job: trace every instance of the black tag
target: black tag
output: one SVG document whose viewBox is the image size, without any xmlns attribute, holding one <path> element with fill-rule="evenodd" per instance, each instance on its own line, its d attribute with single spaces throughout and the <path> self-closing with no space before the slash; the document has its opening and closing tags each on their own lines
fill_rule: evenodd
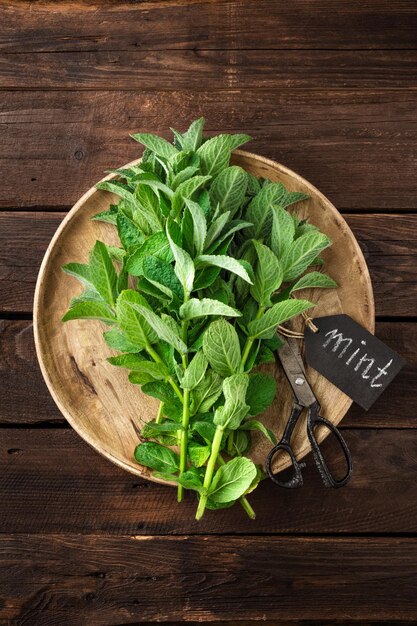
<svg viewBox="0 0 417 626">
<path fill-rule="evenodd" d="M 314 318 L 313 322 L 318 327 L 319 331 L 315 333 L 306 326 L 305 335 L 306 362 L 356 402 L 367 411 L 403 367 L 405 363 L 404 359 L 348 316 L 343 314 L 318 318 Z"/>
</svg>

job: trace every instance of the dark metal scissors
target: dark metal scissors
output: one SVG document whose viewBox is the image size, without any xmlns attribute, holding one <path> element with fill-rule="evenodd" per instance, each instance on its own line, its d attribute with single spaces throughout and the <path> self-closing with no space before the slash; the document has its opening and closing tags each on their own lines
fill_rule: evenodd
<svg viewBox="0 0 417 626">
<path fill-rule="evenodd" d="M 337 488 L 343 486 L 349 481 L 352 471 L 352 459 L 346 443 L 339 430 L 329 421 L 320 415 L 320 405 L 306 379 L 304 364 L 298 347 L 297 340 L 293 338 L 284 339 L 284 344 L 277 354 L 293 392 L 294 398 L 292 410 L 284 431 L 281 441 L 271 450 L 266 462 L 267 473 L 274 483 L 285 488 L 294 488 L 301 487 L 303 483 L 301 470 L 306 464 L 297 461 L 291 445 L 291 439 L 296 425 L 304 409 L 307 409 L 307 433 L 315 462 L 325 486 Z M 333 477 L 322 455 L 313 429 L 320 425 L 325 426 L 334 436 L 340 445 L 346 461 L 347 471 L 343 478 L 337 479 Z M 274 459 L 282 452 L 288 454 L 291 460 L 293 473 L 292 477 L 286 481 L 280 479 L 278 474 L 274 474 L 272 468 Z"/>
</svg>

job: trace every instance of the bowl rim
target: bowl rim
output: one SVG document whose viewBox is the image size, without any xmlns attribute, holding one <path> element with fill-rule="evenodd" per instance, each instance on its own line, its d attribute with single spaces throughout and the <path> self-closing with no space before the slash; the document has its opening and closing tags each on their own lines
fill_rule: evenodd
<svg viewBox="0 0 417 626">
<path fill-rule="evenodd" d="M 35 349 L 42 376 L 55 403 L 64 417 L 81 438 L 97 452 L 119 467 L 132 474 L 154 482 L 175 487 L 176 483 L 166 481 L 138 471 L 123 460 L 115 456 L 108 449 L 98 448 L 89 433 L 71 414 L 60 398 L 45 362 L 40 333 L 40 322 L 41 312 L 40 303 L 44 278 L 51 255 L 57 241 L 73 219 L 84 202 L 98 191 L 95 184 L 79 198 L 59 225 L 49 243 L 40 266 L 35 287 L 33 303 L 33 322 Z M 344 218 L 327 197 L 323 194 L 312 184 L 294 171 L 278 162 L 254 153 L 243 150 L 234 150 L 232 154 L 251 160 L 255 160 L 277 171 L 289 176 L 304 186 L 323 202 L 326 207 L 338 220 L 343 220 L 345 230 L 349 235 L 363 269 L 365 282 L 368 286 L 368 294 L 369 298 L 367 310 L 366 328 L 373 334 L 375 330 L 375 304 L 371 279 L 365 258 L 353 232 Z M 97 182 L 102 182 L 112 180 L 118 177 L 118 173 L 111 173 Z M 141 157 L 121 166 L 126 168 L 140 163 Z M 353 401 L 348 397 L 346 412 Z M 300 455 L 305 456 L 305 449 L 301 448 Z M 138 464 L 138 469 L 144 467 Z"/>
</svg>

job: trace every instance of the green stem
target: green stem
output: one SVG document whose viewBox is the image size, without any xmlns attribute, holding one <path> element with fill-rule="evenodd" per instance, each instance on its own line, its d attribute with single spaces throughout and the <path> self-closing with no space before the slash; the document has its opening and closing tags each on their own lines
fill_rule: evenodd
<svg viewBox="0 0 417 626">
<path fill-rule="evenodd" d="M 186 470 L 187 462 L 188 438 L 188 431 L 190 415 L 189 406 L 189 396 L 190 392 L 187 388 L 184 391 L 183 409 L 182 422 L 182 426 L 180 444 L 180 475 Z M 183 486 L 178 484 L 178 502 L 181 502 L 183 497 Z"/>
<path fill-rule="evenodd" d="M 185 389 L 183 395 L 183 403 L 182 426 L 180 441 L 180 475 L 186 470 L 187 464 L 188 438 L 188 431 L 190 415 L 190 390 Z M 183 342 L 187 345 L 188 321 L 183 320 L 181 325 Z M 183 498 L 183 485 L 178 485 L 177 499 L 180 503 Z M 182 362 L 184 370 L 188 367 L 188 354 L 182 354 Z M 183 300 L 188 300 L 188 297 Z"/>
<path fill-rule="evenodd" d="M 241 370 L 243 371 L 248 358 L 255 339 L 249 336 L 247 338 L 243 349 L 241 361 Z M 263 314 L 265 310 L 265 306 L 260 305 L 258 309 L 257 313 L 254 320 L 258 320 Z"/>
<path fill-rule="evenodd" d="M 155 422 L 158 424 L 160 423 L 163 416 L 164 407 L 164 403 L 162 402 L 160 402 Z"/>
<path fill-rule="evenodd" d="M 239 499 L 240 504 L 247 514 L 251 519 L 255 519 L 256 517 L 255 511 L 254 511 L 246 497 L 247 496 L 241 496 Z M 222 457 L 219 453 L 217 460 L 218 465 L 225 465 L 226 463 Z"/>
<path fill-rule="evenodd" d="M 207 464 L 203 486 L 208 491 L 212 480 L 216 463 L 218 461 L 218 457 L 222 441 L 224 430 L 221 426 L 217 426 L 212 444 L 211 454 Z M 196 515 L 196 519 L 199 520 L 203 517 L 208 497 L 207 495 L 201 495 Z"/>
</svg>

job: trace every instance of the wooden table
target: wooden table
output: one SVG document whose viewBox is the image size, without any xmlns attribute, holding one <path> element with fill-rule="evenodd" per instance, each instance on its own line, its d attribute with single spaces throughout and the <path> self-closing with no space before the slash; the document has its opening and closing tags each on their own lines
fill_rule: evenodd
<svg viewBox="0 0 417 626">
<path fill-rule="evenodd" d="M 85 626 L 187 621 L 246 622 L 260 620 L 276 624 L 417 623 L 417 336 L 416 332 L 417 260 L 417 6 L 414 0 L 377 0 L 333 2 L 329 0 L 252 1 L 184 0 L 146 2 L 0 0 L 1 93 L 0 296 L 1 379 L 0 624 Z M 238 507 L 213 514 L 196 524 L 192 499 L 178 507 L 174 490 L 133 477 L 97 455 L 65 423 L 43 383 L 35 357 L 32 330 L 32 300 L 36 276 L 47 244 L 68 209 L 108 168 L 119 166 L 139 155 L 137 144 L 127 138 L 132 131 L 166 132 L 171 124 L 181 129 L 199 115 L 206 115 L 208 131 L 243 131 L 255 136 L 249 149 L 287 164 L 315 184 L 344 213 L 366 256 L 375 290 L 378 336 L 408 359 L 406 369 L 368 413 L 353 408 L 342 425 L 355 459 L 354 477 L 347 489 L 326 491 L 310 461 L 303 490 L 283 493 L 265 482 L 252 498 L 258 519 L 251 523 Z"/>
</svg>

